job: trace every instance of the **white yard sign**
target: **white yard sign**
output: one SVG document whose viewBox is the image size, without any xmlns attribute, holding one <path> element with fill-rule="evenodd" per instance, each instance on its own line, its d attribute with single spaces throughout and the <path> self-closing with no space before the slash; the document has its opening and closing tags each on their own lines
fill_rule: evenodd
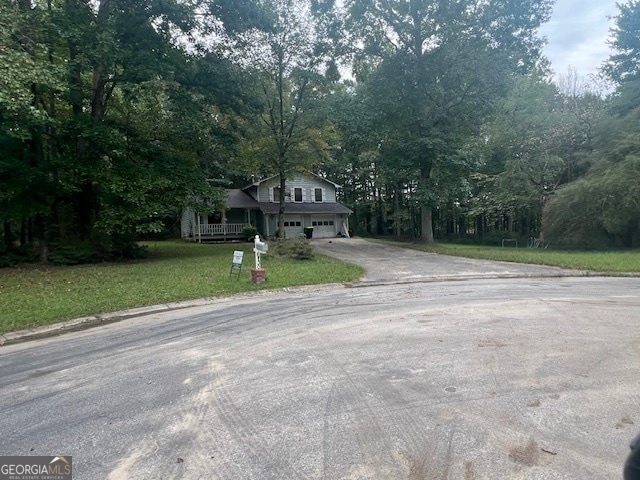
<svg viewBox="0 0 640 480">
<path fill-rule="evenodd" d="M 243 257 L 244 253 L 243 251 L 234 251 L 231 269 L 230 273 L 229 278 L 231 278 L 232 274 L 237 273 L 238 277 L 239 278 L 242 266 Z"/>
</svg>

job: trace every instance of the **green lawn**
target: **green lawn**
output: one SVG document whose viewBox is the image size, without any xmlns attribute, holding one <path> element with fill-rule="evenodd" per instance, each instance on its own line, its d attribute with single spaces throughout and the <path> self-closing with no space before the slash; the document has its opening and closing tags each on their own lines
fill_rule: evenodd
<svg viewBox="0 0 640 480">
<path fill-rule="evenodd" d="M 319 255 L 313 260 L 294 260 L 269 254 L 262 257 L 264 267 L 267 271 L 267 283 L 254 286 L 249 279 L 253 261 L 252 243 L 212 245 L 190 244 L 174 242 L 148 243 L 149 259 L 134 262 L 64 267 L 33 265 L 0 269 L 0 334 L 8 332 L 80 317 L 131 308 L 190 299 L 225 295 L 243 292 L 292 286 L 353 281 L 365 274 L 361 268 Z M 640 251 L 589 252 L 518 248 L 508 248 L 447 244 L 425 245 L 395 242 L 386 243 L 443 254 L 483 259 L 547 265 L 613 274 L 635 274 L 640 272 Z M 244 267 L 239 277 L 228 278 L 234 250 L 244 250 Z"/>
<path fill-rule="evenodd" d="M 53 323 L 74 318 L 125 309 L 181 300 L 225 295 L 243 292 L 292 286 L 350 281 L 362 277 L 364 269 L 319 255 L 313 260 L 296 260 L 268 255 L 262 255 L 263 268 L 267 270 L 267 283 L 260 285 L 252 285 L 250 271 L 254 263 L 252 243 L 211 245 L 170 242 L 148 243 L 149 259 L 134 262 L 64 267 L 33 265 L 0 269 L 0 334 L 25 328 Z M 244 264 L 240 276 L 228 279 L 234 250 L 244 250 Z"/>
</svg>

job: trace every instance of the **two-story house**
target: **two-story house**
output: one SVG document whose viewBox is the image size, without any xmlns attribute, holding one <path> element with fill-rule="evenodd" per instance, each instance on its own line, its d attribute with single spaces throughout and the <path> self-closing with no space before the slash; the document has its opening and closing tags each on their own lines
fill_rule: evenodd
<svg viewBox="0 0 640 480">
<path fill-rule="evenodd" d="M 274 176 L 252 183 L 244 188 L 227 191 L 226 210 L 215 214 L 201 214 L 187 208 L 183 211 L 181 224 L 182 238 L 195 241 L 242 238 L 242 229 L 248 225 L 254 225 L 260 234 L 267 237 L 275 237 L 279 228 L 283 228 L 284 238 L 295 238 L 303 234 L 305 227 L 313 227 L 313 238 L 325 238 L 348 234 L 349 230 L 348 216 L 352 211 L 337 201 L 336 192 L 338 185 L 323 178 L 312 174 L 295 174 L 287 181 L 284 194 L 285 202 L 285 211 L 283 225 L 278 225 L 278 215 L 281 193 L 279 176 Z"/>
</svg>

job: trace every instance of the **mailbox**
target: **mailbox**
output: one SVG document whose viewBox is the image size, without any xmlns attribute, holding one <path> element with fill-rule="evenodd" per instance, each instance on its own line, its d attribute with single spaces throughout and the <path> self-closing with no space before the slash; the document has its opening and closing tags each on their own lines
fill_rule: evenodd
<svg viewBox="0 0 640 480">
<path fill-rule="evenodd" d="M 264 242 L 257 240 L 256 240 L 254 244 L 254 248 L 257 254 L 258 253 L 267 253 L 268 249 L 268 244 Z"/>
<path fill-rule="evenodd" d="M 267 243 L 260 241 L 259 235 L 256 235 L 254 239 L 254 248 L 253 250 L 255 254 L 255 260 L 256 270 L 261 269 L 261 262 L 260 255 L 267 253 L 268 249 Z"/>
</svg>

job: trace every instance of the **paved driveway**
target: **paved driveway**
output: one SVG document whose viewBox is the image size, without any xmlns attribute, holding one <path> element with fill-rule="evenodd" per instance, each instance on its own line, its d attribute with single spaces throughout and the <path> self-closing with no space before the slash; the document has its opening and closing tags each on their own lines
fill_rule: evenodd
<svg viewBox="0 0 640 480">
<path fill-rule="evenodd" d="M 551 277 L 584 276 L 586 272 L 575 270 L 569 270 L 553 267 L 471 259 L 436 254 L 392 246 L 357 238 L 349 239 L 337 238 L 339 239 L 319 239 L 314 241 L 318 251 L 323 254 L 361 266 L 368 271 L 359 284 L 408 283 L 416 282 L 455 279 L 490 278 Z"/>
</svg>

